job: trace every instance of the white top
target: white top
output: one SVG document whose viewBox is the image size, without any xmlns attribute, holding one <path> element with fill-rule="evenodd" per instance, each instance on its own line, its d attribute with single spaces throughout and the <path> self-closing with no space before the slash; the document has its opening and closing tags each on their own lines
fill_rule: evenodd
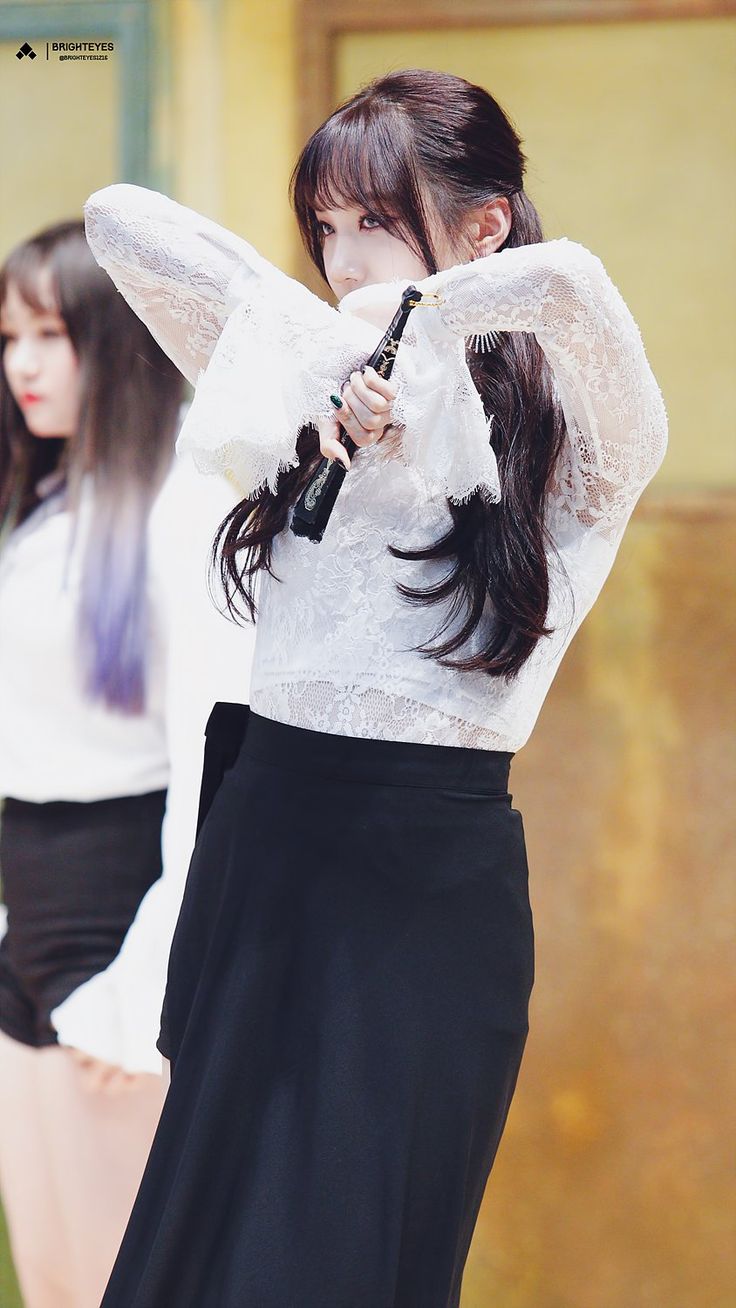
<svg viewBox="0 0 736 1308">
<path fill-rule="evenodd" d="M 92 507 L 90 483 L 84 484 L 76 537 L 69 555 L 72 519 L 57 492 L 44 501 L 11 536 L 0 556 L 0 794 L 34 802 L 59 800 L 90 801 L 169 788 L 162 837 L 163 875 L 145 895 L 116 960 L 76 990 L 51 1015 L 61 1041 L 132 1071 L 161 1072 L 161 1058 L 155 1047 L 169 950 L 194 840 L 206 720 L 215 699 L 245 701 L 248 697 L 254 628 L 234 626 L 217 611 L 207 591 L 207 559 L 216 528 L 238 498 L 223 477 L 201 478 L 188 457 L 176 461 L 152 508 L 148 528 L 148 582 L 151 634 L 146 711 L 134 716 L 113 711 L 84 697 L 77 648 L 77 610 L 81 569 Z"/>
<path fill-rule="evenodd" d="M 381 443 L 357 452 L 322 542 L 317 545 L 284 529 L 273 543 L 274 577 L 262 578 L 251 696 L 253 709 L 274 719 L 331 733 L 516 751 L 527 741 L 563 654 L 604 583 L 636 500 L 662 461 L 667 439 L 666 411 L 635 322 L 599 259 L 583 246 L 564 238 L 498 252 L 417 283 L 420 289 L 440 292 L 441 304 L 413 310 L 393 371 L 400 390 L 393 412 L 404 428 L 398 455 Z M 204 471 L 232 468 L 245 494 L 276 483 L 279 470 L 296 463 L 295 440 L 301 425 L 335 413 L 327 398 L 371 352 L 380 333 L 360 315 L 387 322 L 401 289 L 396 285 L 353 292 L 336 311 L 264 260 L 248 243 L 199 214 L 147 189 L 121 183 L 93 194 L 84 205 L 90 249 L 168 354 L 197 387 L 178 441 Z M 394 560 L 387 544 L 419 546 L 438 539 L 452 525 L 446 496 L 461 501 L 477 488 L 490 501 L 502 495 L 486 420 L 465 361 L 465 337 L 496 330 L 533 332 L 549 360 L 568 430 L 546 505 L 546 520 L 562 562 L 550 551 L 552 636 L 541 640 L 518 676 L 511 681 L 442 667 L 415 651 L 434 636 L 447 614 L 440 605 L 413 607 L 398 594 L 397 581 L 424 588 L 444 575 L 445 563 Z"/>
</svg>

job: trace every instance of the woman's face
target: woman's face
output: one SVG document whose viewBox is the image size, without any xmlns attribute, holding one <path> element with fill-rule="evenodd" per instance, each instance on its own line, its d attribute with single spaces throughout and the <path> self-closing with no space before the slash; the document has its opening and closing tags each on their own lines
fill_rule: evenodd
<svg viewBox="0 0 736 1308">
<path fill-rule="evenodd" d="M 4 337 L 2 364 L 9 388 L 22 413 L 29 432 L 40 439 L 74 436 L 78 427 L 80 400 L 79 364 L 64 323 L 54 304 L 49 271 L 44 269 L 39 276 L 39 299 L 48 307 L 42 314 L 30 307 L 21 297 L 15 285 L 10 282 L 0 313 L 0 334 Z"/>
<path fill-rule="evenodd" d="M 410 282 L 425 278 L 430 271 L 419 257 L 400 237 L 393 234 L 383 225 L 381 219 L 353 206 L 319 210 L 314 213 L 322 232 L 322 250 L 327 281 L 339 301 L 350 292 L 366 286 L 400 280 Z"/>
<path fill-rule="evenodd" d="M 353 206 L 315 210 L 315 216 L 322 229 L 322 251 L 327 281 L 339 301 L 352 291 L 371 285 L 401 281 L 410 283 L 426 278 L 432 271 L 403 239 L 387 230 L 380 217 Z M 437 262 L 437 271 L 450 268 L 473 256 L 471 237 L 472 223 L 464 234 L 465 244 L 451 243 L 438 220 L 430 215 L 430 237 Z"/>
</svg>

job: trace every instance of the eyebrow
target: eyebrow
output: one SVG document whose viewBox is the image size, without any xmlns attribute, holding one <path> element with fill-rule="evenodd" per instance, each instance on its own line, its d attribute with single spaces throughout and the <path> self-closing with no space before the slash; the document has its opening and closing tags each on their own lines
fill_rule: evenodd
<svg viewBox="0 0 736 1308">
<path fill-rule="evenodd" d="M 386 216 L 378 207 L 360 206 L 358 205 L 349 207 L 354 213 L 360 216 L 373 217 L 379 218 Z M 313 209 L 315 221 L 320 222 L 330 222 L 330 215 L 340 214 L 347 210 L 342 209 Z"/>
</svg>

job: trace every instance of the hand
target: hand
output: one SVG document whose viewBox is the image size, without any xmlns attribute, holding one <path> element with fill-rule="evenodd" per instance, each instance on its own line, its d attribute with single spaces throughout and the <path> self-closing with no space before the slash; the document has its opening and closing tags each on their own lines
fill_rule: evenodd
<svg viewBox="0 0 736 1308">
<path fill-rule="evenodd" d="M 392 423 L 391 406 L 398 390 L 395 384 L 382 378 L 373 368 L 367 367 L 363 373 L 353 372 L 348 382 L 341 391 L 342 406 L 336 410 L 334 418 L 321 420 L 319 424 L 320 449 L 322 454 L 330 460 L 339 459 L 346 468 L 350 467 L 349 455 L 339 439 L 340 424 L 359 448 L 376 443 Z"/>
<path fill-rule="evenodd" d="M 138 1087 L 144 1074 L 127 1073 L 123 1068 L 97 1059 L 78 1049 L 66 1048 L 68 1052 L 80 1068 L 85 1089 L 91 1093 L 96 1092 L 112 1095 L 128 1092 Z"/>
</svg>

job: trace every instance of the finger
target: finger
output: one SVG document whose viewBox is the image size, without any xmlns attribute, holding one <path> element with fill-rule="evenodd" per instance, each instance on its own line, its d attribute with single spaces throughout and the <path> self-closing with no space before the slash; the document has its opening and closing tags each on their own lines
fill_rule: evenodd
<svg viewBox="0 0 736 1308">
<path fill-rule="evenodd" d="M 342 391 L 342 401 L 338 421 L 356 445 L 361 447 L 374 443 L 377 438 L 376 430 L 365 426 L 353 406 L 358 407 L 359 403 L 354 397 L 349 382 Z M 376 421 L 375 416 L 370 414 L 368 410 L 360 406 L 367 420 L 371 422 Z"/>
<path fill-rule="evenodd" d="M 127 1075 L 121 1068 L 115 1067 L 109 1069 L 104 1081 L 104 1089 L 105 1093 L 112 1095 L 118 1094 L 125 1086 Z"/>
<path fill-rule="evenodd" d="M 89 1093 L 98 1093 L 104 1090 L 107 1079 L 108 1069 L 106 1065 L 94 1059 L 90 1064 L 86 1065 L 83 1070 L 83 1074 L 85 1087 Z"/>
<path fill-rule="evenodd" d="M 351 465 L 349 456 L 345 448 L 339 440 L 327 440 L 322 447 L 322 452 L 324 456 L 332 462 L 340 462 L 348 471 Z"/>
<path fill-rule="evenodd" d="M 100 1064 L 103 1071 L 98 1087 L 103 1093 L 114 1096 L 128 1093 L 135 1088 L 139 1080 L 139 1074 L 129 1072 L 117 1065 Z"/>
<path fill-rule="evenodd" d="M 370 384 L 365 375 L 355 372 L 350 379 L 350 385 L 352 396 L 356 397 L 362 404 L 366 408 L 376 415 L 381 416 L 386 414 L 391 406 L 391 399 L 387 397 L 381 392 Z"/>
<path fill-rule="evenodd" d="M 383 429 L 391 420 L 391 406 L 388 400 L 370 389 L 360 373 L 353 373 L 346 394 L 351 410 L 365 431 L 374 434 L 374 439 L 378 438 Z"/>
<path fill-rule="evenodd" d="M 104 1093 L 115 1096 L 129 1093 L 136 1087 L 137 1081 L 137 1077 L 133 1074 L 125 1072 L 122 1068 L 113 1068 L 105 1084 Z"/>
<path fill-rule="evenodd" d="M 367 407 L 356 395 L 351 381 L 343 392 L 343 407 L 340 412 L 340 422 L 357 445 L 363 446 L 375 443 L 380 436 L 384 428 L 391 420 L 390 410 L 377 414 Z"/>
<path fill-rule="evenodd" d="M 375 368 L 367 366 L 363 371 L 362 376 L 367 386 L 390 402 L 393 402 L 397 396 L 398 390 L 397 384 L 383 377 L 377 372 Z"/>
<path fill-rule="evenodd" d="M 339 430 L 340 424 L 337 419 L 324 419 L 319 421 L 318 427 L 320 446 L 320 450 L 323 456 L 331 460 L 339 460 L 348 470 L 350 466 L 350 459 L 347 451 L 339 439 Z"/>
</svg>

